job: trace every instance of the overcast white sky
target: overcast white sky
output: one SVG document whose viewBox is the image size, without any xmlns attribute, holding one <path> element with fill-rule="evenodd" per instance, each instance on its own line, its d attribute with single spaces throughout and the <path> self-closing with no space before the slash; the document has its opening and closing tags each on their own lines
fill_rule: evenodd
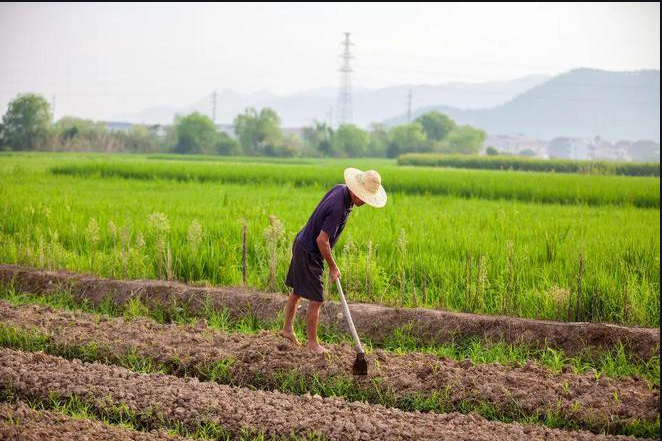
<svg viewBox="0 0 662 441">
<path fill-rule="evenodd" d="M 436 84 L 451 81 L 475 82 L 510 79 L 533 73 L 556 74 L 579 66 L 616 70 L 660 69 L 660 3 L 512 4 L 393 3 L 223 4 L 76 4 L 0 3 L 0 114 L 18 93 L 38 92 L 50 99 L 56 93 L 56 117 L 67 113 L 97 119 L 159 105 L 184 106 L 214 91 L 229 88 L 245 93 L 262 89 L 285 93 L 338 84 L 340 43 L 346 30 L 352 33 L 356 58 L 355 85 L 372 88 L 398 84 Z"/>
</svg>

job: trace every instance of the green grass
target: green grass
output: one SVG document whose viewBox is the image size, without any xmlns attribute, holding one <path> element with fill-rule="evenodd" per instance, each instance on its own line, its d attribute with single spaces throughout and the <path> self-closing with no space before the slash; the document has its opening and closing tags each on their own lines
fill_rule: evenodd
<svg viewBox="0 0 662 441">
<path fill-rule="evenodd" d="M 597 378 L 604 376 L 613 378 L 634 377 L 644 379 L 651 387 L 660 385 L 660 357 L 656 356 L 644 361 L 630 356 L 621 345 L 609 351 L 568 356 L 561 350 L 548 347 L 538 349 L 523 345 L 500 342 L 483 341 L 472 339 L 430 346 L 424 343 L 411 332 L 411 328 L 402 328 L 387 337 L 381 345 L 366 339 L 362 340 L 369 353 L 378 348 L 401 354 L 409 352 L 422 352 L 457 361 L 470 360 L 475 364 L 498 363 L 503 365 L 522 366 L 531 361 L 538 363 L 556 374 L 568 366 L 576 373 L 593 372 Z M 70 292 L 58 291 L 45 296 L 16 291 L 9 285 L 0 285 L 0 298 L 15 305 L 37 304 L 63 310 L 80 311 L 114 317 L 147 317 L 163 324 L 168 323 L 191 324 L 197 319 L 205 319 L 210 328 L 232 333 L 256 334 L 264 330 L 279 330 L 282 326 L 282 317 L 276 321 L 261 321 L 249 314 L 239 320 L 232 319 L 226 310 L 216 310 L 208 306 L 197 313 L 180 307 L 173 306 L 169 308 L 145 305 L 135 298 L 123 305 L 115 305 L 109 296 L 97 305 L 77 299 Z M 203 368 L 197 375 L 210 380 L 228 379 L 234 360 L 226 359 Z M 322 341 L 330 343 L 351 343 L 351 337 L 347 334 L 322 325 L 318 334 Z M 78 358 L 92 360 L 99 357 L 95 347 L 88 345 L 81 349 L 79 354 L 73 354 Z M 295 320 L 295 332 L 301 337 L 305 336 L 305 323 L 301 320 Z M 162 372 L 169 367 L 148 365 L 144 371 Z M 133 360 L 129 357 L 122 360 L 122 366 L 129 367 Z M 139 313 L 127 314 L 128 309 Z M 84 354 L 93 351 L 89 357 Z"/>
<path fill-rule="evenodd" d="M 598 175 L 652 176 L 660 177 L 660 163 L 642 163 L 556 159 L 547 160 L 512 156 L 484 156 L 462 155 L 449 155 L 426 153 L 411 153 L 402 155 L 398 159 L 398 165 L 433 167 L 442 167 L 476 169 L 529 171 L 544 172 L 576 173 Z"/>
<path fill-rule="evenodd" d="M 559 175 L 552 173 L 513 173 L 470 170 L 395 167 L 383 166 L 380 170 L 386 191 L 410 194 L 429 194 L 473 198 L 517 200 L 530 202 L 601 205 L 608 204 L 631 204 L 642 207 L 659 208 L 659 179 L 604 176 Z M 297 163 L 254 162 L 168 161 L 118 161 L 116 159 L 91 163 L 75 163 L 52 166 L 51 173 L 68 176 L 146 180 L 171 180 L 179 182 L 215 182 L 258 185 L 271 184 L 280 185 L 329 187 L 339 182 L 344 167 L 332 163 L 322 166 Z"/>
<path fill-rule="evenodd" d="M 598 176 L 549 175 L 553 185 L 533 172 L 534 182 L 520 172 L 465 172 L 400 168 L 387 161 L 377 161 L 374 168 L 383 169 L 390 202 L 383 210 L 356 207 L 334 252 L 350 299 L 389 305 L 421 306 L 448 310 L 558 320 L 576 320 L 659 327 L 660 316 L 660 276 L 659 179 Z M 291 242 L 327 189 L 328 182 L 338 182 L 347 160 L 326 160 L 318 165 L 214 161 L 148 160 L 139 155 L 0 155 L 0 261 L 44 268 L 59 268 L 117 278 L 165 278 L 222 285 L 241 285 L 241 223 L 247 222 L 248 286 L 263 289 L 268 286 L 270 253 L 264 235 L 271 213 L 282 219 L 285 232 L 276 245 L 276 290 L 285 292 L 284 279 L 289 263 Z M 574 190 L 608 195 L 601 205 L 520 202 L 515 194 L 501 200 L 407 193 L 406 185 L 421 186 L 415 191 L 426 193 L 426 182 L 442 185 L 448 180 L 463 180 L 465 175 L 484 191 L 492 191 L 493 178 L 517 191 L 547 191 L 554 195 Z M 49 167 L 77 163 L 84 167 L 108 164 L 114 168 L 149 172 L 150 179 L 96 178 L 48 173 Z M 659 198 L 653 209 L 638 208 L 628 203 L 638 192 Z M 244 182 L 198 181 L 196 175 L 236 173 Z M 153 179 L 156 173 L 191 173 L 185 180 Z M 393 187 L 403 183 L 398 192 L 390 192 L 387 175 L 393 171 Z M 584 256 L 580 292 L 578 282 L 579 254 Z M 370 160 L 356 160 L 358 167 L 369 168 Z"/>
</svg>

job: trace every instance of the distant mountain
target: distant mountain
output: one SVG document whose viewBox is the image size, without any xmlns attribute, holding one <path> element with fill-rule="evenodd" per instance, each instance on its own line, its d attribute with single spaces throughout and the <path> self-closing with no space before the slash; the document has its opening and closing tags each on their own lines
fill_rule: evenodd
<svg viewBox="0 0 662 441">
<path fill-rule="evenodd" d="M 442 104 L 462 109 L 477 109 L 493 107 L 504 103 L 546 81 L 551 77 L 545 75 L 532 75 L 506 82 L 466 83 L 459 82 L 436 85 L 422 85 L 412 86 L 412 105 L 413 109 L 434 105 Z M 374 122 L 379 122 L 394 115 L 402 114 L 406 108 L 409 86 L 396 86 L 372 91 L 354 94 L 354 113 L 358 124 L 364 126 Z"/>
<path fill-rule="evenodd" d="M 652 70 L 632 72 L 612 72 L 589 69 L 577 69 L 553 78 L 523 93 L 504 104 L 488 109 L 461 109 L 441 101 L 440 105 L 417 108 L 415 116 L 434 110 L 443 112 L 462 124 L 470 124 L 483 129 L 490 133 L 504 134 L 519 133 L 548 140 L 560 136 L 587 138 L 597 136 L 614 141 L 625 139 L 648 139 L 660 143 L 660 70 Z M 385 121 L 386 125 L 396 125 L 406 121 L 406 115 Z"/>
<path fill-rule="evenodd" d="M 477 109 L 497 106 L 540 84 L 549 79 L 547 75 L 532 75 L 505 82 L 471 83 L 449 83 L 434 85 L 403 85 L 378 89 L 353 88 L 353 111 L 355 124 L 366 127 L 371 123 L 395 117 L 403 113 L 407 107 L 407 96 L 411 86 L 412 94 L 412 103 L 415 108 L 436 105 L 442 103 L 462 109 Z M 249 94 L 243 94 L 227 89 L 217 94 L 216 121 L 220 123 L 231 123 L 236 115 L 250 106 L 258 108 L 270 107 L 278 111 L 284 127 L 299 127 L 310 124 L 314 119 L 328 120 L 331 112 L 332 120 L 336 119 L 335 111 L 337 103 L 337 87 L 323 87 L 315 89 L 287 95 L 276 95 L 266 91 Z M 184 108 L 156 107 L 132 114 L 115 115 L 109 120 L 139 123 L 166 124 L 172 122 L 175 113 L 186 114 L 195 110 L 211 116 L 211 94 Z"/>
<path fill-rule="evenodd" d="M 180 114 L 184 115 L 197 111 L 211 116 L 212 104 L 212 95 L 207 96 L 187 106 L 179 108 L 167 106 L 148 108 L 136 113 L 121 114 L 110 117 L 109 120 L 114 121 L 121 121 L 133 123 L 158 124 L 171 124 L 176 114 Z M 276 96 L 267 91 L 261 91 L 251 94 L 243 95 L 230 89 L 226 89 L 217 93 L 217 122 L 231 122 L 238 112 L 232 113 L 232 109 L 243 109 L 252 102 L 258 102 L 272 99 Z"/>
</svg>

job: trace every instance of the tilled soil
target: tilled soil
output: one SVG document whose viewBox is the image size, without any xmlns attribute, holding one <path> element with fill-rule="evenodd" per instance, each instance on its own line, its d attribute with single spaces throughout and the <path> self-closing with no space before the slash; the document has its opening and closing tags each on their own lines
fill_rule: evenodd
<svg viewBox="0 0 662 441">
<path fill-rule="evenodd" d="M 276 392 L 254 391 L 207 382 L 200 382 L 194 378 L 181 378 L 160 374 L 150 375 L 138 374 L 119 367 L 70 361 L 40 353 L 28 353 L 0 348 L 0 389 L 7 390 L 22 399 L 46 399 L 51 392 L 63 397 L 74 395 L 100 409 L 123 404 L 146 420 L 152 420 L 156 427 L 162 420 L 178 421 L 188 425 L 205 421 L 218 423 L 235 435 L 243 429 L 278 436 L 318 434 L 330 439 L 364 440 L 375 439 L 406 440 L 439 439 L 483 440 L 572 440 L 629 439 L 625 437 L 612 437 L 584 432 L 569 432 L 541 427 L 491 422 L 475 415 L 406 412 L 358 402 L 351 403 L 337 398 L 323 398 L 311 396 L 294 396 Z"/>
<path fill-rule="evenodd" d="M 583 323 L 567 323 L 506 317 L 468 314 L 418 308 L 407 309 L 356 303 L 352 305 L 352 313 L 358 333 L 380 343 L 395 331 L 411 325 L 411 333 L 427 344 L 443 343 L 459 339 L 475 337 L 541 347 L 548 345 L 573 354 L 588 350 L 610 350 L 621 342 L 628 352 L 646 360 L 660 353 L 660 340 L 659 329 L 635 328 L 605 324 Z M 63 271 L 46 271 L 15 265 L 0 265 L 0 281 L 6 283 L 13 282 L 17 289 L 35 293 L 46 293 L 61 289 L 69 290 L 78 297 L 98 303 L 110 294 L 119 305 L 134 297 L 139 297 L 145 303 L 167 306 L 175 304 L 189 308 L 195 311 L 210 305 L 218 309 L 227 308 L 233 318 L 242 318 L 249 312 L 260 320 L 275 320 L 285 304 L 287 298 L 280 294 L 251 291 L 238 288 L 199 288 L 176 282 L 149 280 L 128 281 L 109 279 Z M 334 302 L 326 302 L 320 317 L 320 323 L 342 329 L 347 329 L 340 305 Z"/>
<path fill-rule="evenodd" d="M 36 305 L 15 306 L 0 300 L 0 315 L 3 324 L 27 330 L 34 330 L 50 336 L 55 344 L 64 347 L 95 343 L 101 356 L 115 360 L 132 353 L 169 365 L 175 364 L 187 372 L 200 375 L 210 363 L 231 358 L 234 362 L 225 381 L 235 385 L 258 387 L 278 387 L 276 376 L 294 371 L 307 379 L 340 377 L 347 378 L 358 388 L 374 392 L 378 383 L 381 392 L 390 391 L 397 400 L 416 395 L 445 394 L 448 403 L 488 403 L 504 412 L 514 409 L 524 413 L 544 415 L 549 411 L 556 412 L 586 427 L 607 426 L 616 429 L 632 420 L 655 421 L 659 414 L 659 387 L 649 388 L 645 381 L 631 378 L 614 379 L 602 377 L 598 381 L 594 374 L 554 373 L 536 364 L 519 367 L 490 364 L 475 365 L 468 361 L 457 362 L 426 354 L 412 353 L 401 355 L 377 351 L 369 357 L 369 375 L 365 377 L 352 376 L 349 371 L 356 354 L 350 345 L 327 345 L 331 352 L 328 356 L 309 354 L 270 331 L 257 335 L 230 334 L 210 329 L 203 321 L 194 326 L 163 325 L 144 318 L 129 320 L 79 312 L 60 311 Z"/>
<path fill-rule="evenodd" d="M 6 403 L 0 403 L 0 439 L 4 440 L 19 441 L 65 440 L 80 441 L 128 440 L 137 441 L 182 441 L 187 438 L 171 436 L 161 431 L 143 432 L 120 427 L 107 425 L 93 420 L 69 417 L 59 412 L 43 411 L 35 411 L 25 404 L 21 403 L 10 404 Z"/>
</svg>

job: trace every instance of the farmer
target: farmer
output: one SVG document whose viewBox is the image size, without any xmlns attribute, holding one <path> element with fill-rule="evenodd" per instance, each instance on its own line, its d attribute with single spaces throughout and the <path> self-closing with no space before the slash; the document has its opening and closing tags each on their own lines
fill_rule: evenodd
<svg viewBox="0 0 662 441">
<path fill-rule="evenodd" d="M 333 257 L 332 250 L 344 228 L 348 217 L 354 206 L 361 206 L 365 203 L 376 208 L 382 208 L 386 203 L 386 194 L 381 184 L 380 174 L 373 170 L 363 172 L 354 168 L 347 168 L 344 172 L 345 185 L 339 184 L 327 192 L 315 209 L 303 229 L 297 234 L 292 247 L 292 258 L 285 284 L 292 289 L 285 310 L 285 321 L 280 335 L 299 345 L 293 327 L 293 320 L 299 299 L 302 297 L 308 300 L 306 315 L 306 326 L 308 341 L 306 349 L 315 353 L 328 352 L 325 348 L 319 344 L 317 337 L 319 310 L 324 300 L 322 276 L 323 272 L 323 261 L 326 261 L 329 268 L 329 278 L 332 283 L 341 276 Z"/>
</svg>

